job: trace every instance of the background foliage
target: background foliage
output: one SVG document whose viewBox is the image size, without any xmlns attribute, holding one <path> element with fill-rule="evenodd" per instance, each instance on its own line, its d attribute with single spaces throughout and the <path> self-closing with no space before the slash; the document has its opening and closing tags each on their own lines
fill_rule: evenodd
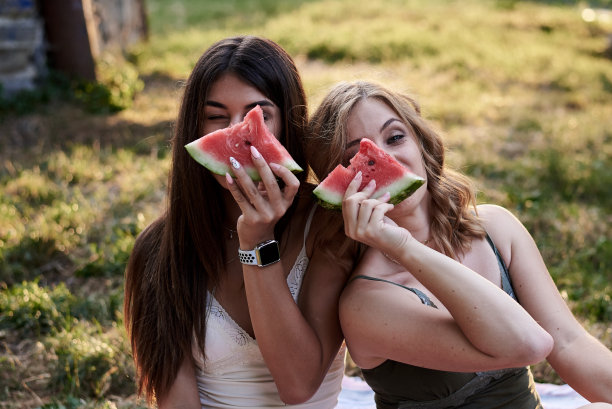
<svg viewBox="0 0 612 409">
<path fill-rule="evenodd" d="M 182 84 L 198 57 L 212 42 L 229 35 L 251 33 L 275 39 L 296 58 L 313 109 L 332 83 L 341 80 L 370 79 L 413 93 L 422 104 L 424 114 L 446 135 L 449 163 L 473 176 L 481 191 L 479 201 L 505 205 L 521 219 L 533 235 L 560 290 L 575 314 L 592 334 L 611 347 L 612 295 L 612 119 L 612 61 L 606 51 L 611 26 L 599 21 L 587 23 L 580 17 L 585 4 L 572 1 L 452 0 L 380 0 L 296 0 L 288 3 L 269 0 L 184 1 L 148 0 L 147 5 L 152 33 L 150 41 L 133 49 L 124 68 L 108 63 L 104 86 L 86 89 L 53 77 L 38 90 L 0 104 L 0 408 L 135 408 L 143 405 L 134 395 L 134 371 L 122 321 L 123 271 L 136 235 L 157 216 L 163 205 L 169 161 L 168 149 Z M 545 363 L 533 367 L 538 381 L 561 382 Z M 610 7 L 610 2 L 601 1 L 594 6 Z"/>
</svg>

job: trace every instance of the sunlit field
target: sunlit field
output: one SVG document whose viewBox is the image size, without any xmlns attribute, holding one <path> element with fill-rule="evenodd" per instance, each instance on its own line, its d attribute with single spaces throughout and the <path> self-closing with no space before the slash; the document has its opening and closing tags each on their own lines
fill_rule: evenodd
<svg viewBox="0 0 612 409">
<path fill-rule="evenodd" d="M 169 161 L 169 144 L 182 86 L 198 57 L 213 41 L 235 34 L 255 34 L 274 39 L 290 52 L 298 64 L 313 111 L 329 87 L 339 80 L 370 79 L 413 94 L 421 103 L 423 113 L 446 138 L 449 164 L 471 175 L 479 188 L 479 201 L 502 204 L 520 218 L 533 235 L 558 286 L 574 313 L 591 333 L 612 348 L 612 50 L 607 50 L 612 23 L 582 19 L 584 4 L 571 1 L 382 0 L 208 1 L 148 0 L 151 40 L 132 49 L 126 60 L 144 86 L 127 109 L 113 113 L 92 113 L 60 93 L 32 97 L 32 105 L 0 113 L 0 408 L 137 408 L 145 405 L 135 397 L 134 369 L 123 325 L 123 272 L 136 235 L 163 209 Z M 562 382 L 547 364 L 532 368 L 539 382 Z M 611 7 L 612 2 L 600 1 L 596 6 Z M 356 373 L 350 362 L 346 370 Z"/>
</svg>

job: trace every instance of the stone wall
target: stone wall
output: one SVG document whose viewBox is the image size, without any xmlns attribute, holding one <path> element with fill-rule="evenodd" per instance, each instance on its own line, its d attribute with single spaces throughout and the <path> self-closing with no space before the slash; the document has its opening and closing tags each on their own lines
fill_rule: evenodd
<svg viewBox="0 0 612 409">
<path fill-rule="evenodd" d="M 147 39 L 148 33 L 144 0 L 0 0 L 0 82 L 5 93 L 10 94 L 21 89 L 33 89 L 37 79 L 45 75 L 48 66 L 70 75 L 95 80 L 95 61 L 103 52 L 124 53 L 134 44 Z"/>
<path fill-rule="evenodd" d="M 0 0 L 0 82 L 5 92 L 9 94 L 22 89 L 33 89 L 35 79 L 45 71 L 44 30 L 43 22 L 39 17 L 35 0 Z"/>
</svg>

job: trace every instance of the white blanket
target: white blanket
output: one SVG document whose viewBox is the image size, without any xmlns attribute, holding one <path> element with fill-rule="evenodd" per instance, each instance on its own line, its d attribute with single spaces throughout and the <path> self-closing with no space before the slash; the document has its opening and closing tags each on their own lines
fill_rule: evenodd
<svg viewBox="0 0 612 409">
<path fill-rule="evenodd" d="M 374 393 L 366 383 L 360 377 L 351 377 L 345 376 L 342 383 L 342 389 L 336 409 L 376 409 L 374 401 Z M 536 383 L 536 388 L 541 398 L 544 409 L 574 409 L 589 403 L 589 402 L 575 391 L 568 385 L 560 385 Z"/>
</svg>

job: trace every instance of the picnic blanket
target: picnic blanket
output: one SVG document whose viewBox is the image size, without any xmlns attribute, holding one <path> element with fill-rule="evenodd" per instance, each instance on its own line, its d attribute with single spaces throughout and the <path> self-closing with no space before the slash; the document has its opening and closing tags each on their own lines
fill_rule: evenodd
<svg viewBox="0 0 612 409">
<path fill-rule="evenodd" d="M 370 388 L 365 381 L 358 377 L 354 377 L 344 376 L 342 383 L 342 389 L 336 409 L 376 409 L 374 401 L 374 393 Z M 589 403 L 589 402 L 575 391 L 568 384 L 558 385 L 543 383 L 536 383 L 536 388 L 541 398 L 544 409 L 574 409 Z"/>
</svg>

